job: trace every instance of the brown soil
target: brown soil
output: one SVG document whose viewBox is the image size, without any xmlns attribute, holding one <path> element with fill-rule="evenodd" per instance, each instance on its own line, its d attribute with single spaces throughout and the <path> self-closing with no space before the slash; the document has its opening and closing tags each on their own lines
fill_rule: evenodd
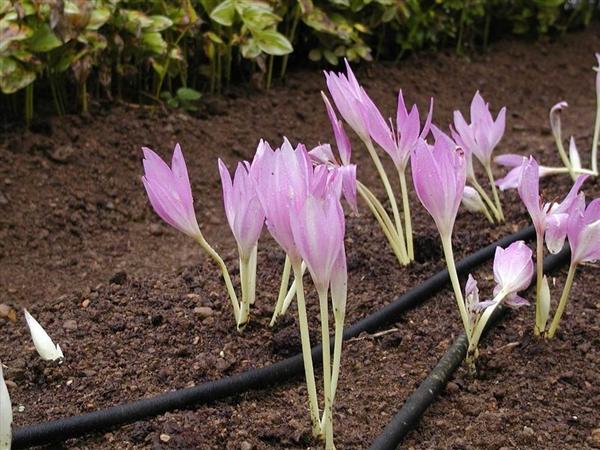
<svg viewBox="0 0 600 450">
<path fill-rule="evenodd" d="M 231 313 L 216 268 L 189 240 L 162 224 L 149 207 L 141 184 L 140 145 L 147 145 L 169 155 L 175 142 L 181 143 L 188 162 L 201 228 L 225 259 L 237 279 L 235 246 L 224 221 L 216 163 L 219 156 L 229 164 L 252 155 L 259 137 L 278 143 L 283 135 L 310 145 L 332 139 L 318 91 L 326 87 L 320 72 L 296 72 L 282 86 L 265 93 L 237 87 L 221 98 L 207 98 L 197 116 L 121 106 L 108 109 L 96 104 L 93 116 L 56 118 L 36 123 L 31 131 L 5 130 L 0 147 L 0 303 L 28 307 L 65 351 L 66 361 L 60 366 L 42 363 L 35 355 L 21 317 L 17 323 L 0 320 L 0 358 L 6 366 L 14 405 L 16 427 L 72 415 L 226 376 L 282 359 L 300 351 L 294 309 L 271 330 L 268 326 L 284 255 L 265 233 L 259 251 L 259 295 L 251 323 L 242 335 L 235 332 Z M 558 339 L 546 345 L 531 336 L 532 307 L 511 315 L 482 346 L 479 377 L 470 380 L 462 370 L 406 442 L 413 448 L 598 448 L 600 424 L 600 304 L 594 294 L 597 267 L 581 268 Z M 466 59 L 442 53 L 409 60 L 402 67 L 375 64 L 357 71 L 367 90 L 389 115 L 393 112 L 396 89 L 402 87 L 408 100 L 426 106 L 430 94 L 436 98 L 435 121 L 447 124 L 454 108 L 466 109 L 475 89 L 480 89 L 495 111 L 502 105 L 509 107 L 508 129 L 499 151 L 531 153 L 551 165 L 559 162 L 547 124 L 548 107 L 562 99 L 571 104 L 563 118 L 564 134 L 575 134 L 585 160 L 591 139 L 594 110 L 593 53 L 600 48 L 600 28 L 596 26 L 553 43 L 503 42 L 487 54 Z M 363 336 L 346 343 L 335 417 L 336 441 L 338 449 L 366 449 L 461 330 L 453 297 L 448 290 L 402 318 L 383 336 Z M 65 448 L 298 449 L 319 447 L 311 438 L 302 379 L 297 378 L 282 386 L 187 411 L 172 413 L 110 432 L 68 442 Z M 418 262 L 407 268 L 399 268 L 372 218 L 363 206 L 360 216 L 348 218 L 347 244 L 349 272 L 348 324 L 368 315 L 444 267 L 437 235 L 429 218 L 413 197 Z M 527 214 L 513 191 L 504 195 L 507 224 L 490 228 L 483 218 L 461 212 L 454 232 L 457 258 L 529 223 Z M 355 140 L 354 160 L 359 164 L 359 178 L 382 193 L 368 157 Z M 545 180 L 543 189 L 549 199 L 561 197 L 569 188 L 568 178 Z M 490 263 L 476 273 L 483 291 L 492 291 Z M 309 300 L 314 339 L 319 336 L 314 295 Z M 596 179 L 585 184 L 589 196 L 600 193 Z M 199 317 L 199 305 L 213 309 L 211 317 Z M 556 297 L 566 274 L 559 272 L 554 292 Z"/>
</svg>

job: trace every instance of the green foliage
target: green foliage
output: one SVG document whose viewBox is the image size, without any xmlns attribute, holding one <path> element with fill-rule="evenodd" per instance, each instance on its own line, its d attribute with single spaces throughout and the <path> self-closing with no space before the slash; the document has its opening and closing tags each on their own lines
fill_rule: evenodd
<svg viewBox="0 0 600 450">
<path fill-rule="evenodd" d="M 198 108 L 193 104 L 200 99 L 202 95 L 201 93 L 193 89 L 185 87 L 180 87 L 173 96 L 169 91 L 163 91 L 160 96 L 170 108 L 181 108 L 187 111 L 194 111 Z"/>
<path fill-rule="evenodd" d="M 89 77 L 96 82 L 96 92 L 104 91 L 107 97 L 122 96 L 122 86 L 155 98 L 160 94 L 167 103 L 181 107 L 190 106 L 188 84 L 195 89 L 217 91 L 234 76 L 241 77 L 252 71 L 266 74 L 269 85 L 274 65 L 279 64 L 282 77 L 287 66 L 288 55 L 294 51 L 296 57 L 337 66 L 343 57 L 351 61 L 368 60 L 378 57 L 393 59 L 420 49 L 455 45 L 457 50 L 487 44 L 489 36 L 510 33 L 531 36 L 543 33 L 563 32 L 570 27 L 588 24 L 597 7 L 595 0 L 566 1 L 562 0 L 61 0 L 0 0 L 0 90 L 5 94 L 13 94 L 39 80 L 50 85 L 57 111 L 64 112 L 67 94 L 64 83 L 74 83 L 83 109 L 87 108 Z"/>
</svg>

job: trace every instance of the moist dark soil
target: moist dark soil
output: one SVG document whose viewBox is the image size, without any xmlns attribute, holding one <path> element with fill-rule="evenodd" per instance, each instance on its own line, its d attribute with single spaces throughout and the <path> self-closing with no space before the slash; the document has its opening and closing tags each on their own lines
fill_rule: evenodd
<svg viewBox="0 0 600 450">
<path fill-rule="evenodd" d="M 141 145 L 150 146 L 167 157 L 179 141 L 187 158 L 201 230 L 223 256 L 238 284 L 236 248 L 224 218 L 217 167 L 219 156 L 229 165 L 252 156 L 260 137 L 278 145 L 284 136 L 311 146 L 333 139 L 319 93 L 325 86 L 321 72 L 297 71 L 284 84 L 264 93 L 248 87 L 233 88 L 223 96 L 206 98 L 197 114 L 122 105 L 108 107 L 96 103 L 90 115 L 38 120 L 30 130 L 5 129 L 0 145 L 0 302 L 17 310 L 26 306 L 64 350 L 66 359 L 62 365 L 41 362 L 35 353 L 20 311 L 16 322 L 0 317 L 0 353 L 14 406 L 16 427 L 73 415 L 216 379 L 283 359 L 300 351 L 295 307 L 269 329 L 284 254 L 265 232 L 259 246 L 258 298 L 248 328 L 237 334 L 230 307 L 216 267 L 191 241 L 162 223 L 149 207 L 141 182 Z M 596 265 L 581 267 L 557 339 L 547 343 L 532 336 L 533 307 L 513 312 L 482 345 L 478 374 L 473 379 L 462 368 L 405 443 L 408 448 L 526 448 L 545 449 L 600 448 L 600 306 Z M 548 110 L 556 101 L 567 100 L 570 106 L 563 115 L 563 134 L 576 136 L 584 163 L 588 162 L 595 108 L 593 54 L 600 49 L 600 29 L 597 25 L 554 42 L 502 42 L 486 54 L 463 57 L 447 54 L 421 55 L 398 65 L 374 64 L 357 69 L 357 76 L 387 114 L 394 114 L 396 91 L 402 87 L 406 99 L 425 109 L 430 95 L 435 97 L 435 123 L 447 125 L 454 109 L 467 110 L 472 95 L 478 88 L 495 111 L 508 106 L 507 132 L 497 151 L 533 154 L 546 165 L 560 165 L 548 124 Z M 403 316 L 381 333 L 361 335 L 345 344 L 334 418 L 337 449 L 366 449 L 461 331 L 460 319 L 450 289 Z M 67 449 L 307 449 L 321 446 L 311 436 L 304 383 L 299 376 L 281 385 L 185 411 L 179 411 L 63 444 Z M 445 267 L 434 223 L 412 195 L 417 262 L 400 268 L 364 204 L 358 216 L 348 216 L 346 244 L 349 270 L 348 322 L 353 324 Z M 460 211 L 454 234 L 457 259 L 529 224 L 529 218 L 515 191 L 502 194 L 507 222 L 493 227 L 482 217 Z M 365 150 L 353 139 L 359 178 L 383 198 L 383 190 Z M 543 192 L 548 200 L 561 199 L 571 186 L 567 176 L 543 181 Z M 305 277 L 314 344 L 318 339 L 317 304 L 309 276 Z M 483 295 L 492 295 L 491 261 L 475 272 Z M 557 300 L 566 272 L 558 271 L 552 291 Z M 596 179 L 584 185 L 589 198 L 600 194 Z M 505 169 L 495 167 L 497 178 Z"/>
</svg>

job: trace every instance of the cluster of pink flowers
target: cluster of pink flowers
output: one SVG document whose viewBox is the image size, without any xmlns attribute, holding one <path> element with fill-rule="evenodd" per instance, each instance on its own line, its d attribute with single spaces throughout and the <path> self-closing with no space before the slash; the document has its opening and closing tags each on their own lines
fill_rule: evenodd
<svg viewBox="0 0 600 450">
<path fill-rule="evenodd" d="M 494 120 L 489 106 L 478 91 L 472 99 L 469 123 L 459 111 L 455 111 L 449 135 L 432 124 L 433 99 L 423 125 L 416 105 L 407 110 L 402 91 L 399 91 L 395 125 L 386 119 L 361 85 L 346 61 L 346 73 L 325 73 L 326 83 L 337 112 L 326 94 L 322 93 L 338 152 L 329 144 L 321 144 L 309 151 L 300 143 L 294 147 L 286 138 L 278 149 L 261 139 L 252 161 L 238 162 L 233 179 L 223 161 L 218 162 L 222 185 L 226 217 L 238 247 L 242 296 L 239 302 L 224 261 L 206 241 L 197 223 L 186 165 L 179 145 L 175 147 L 171 168 L 150 149 L 144 148 L 144 184 L 154 211 L 168 223 L 196 240 L 221 268 L 238 328 L 243 329 L 249 319 L 250 307 L 256 299 L 256 272 L 258 241 L 264 226 L 286 254 L 280 292 L 271 322 L 285 312 L 291 300 L 296 297 L 310 410 L 314 433 L 325 438 L 327 449 L 333 449 L 332 406 L 339 374 L 347 291 L 346 254 L 344 240 L 346 224 L 342 197 L 354 213 L 358 211 L 357 195 L 362 198 L 378 222 L 399 262 L 404 266 L 414 259 L 410 206 L 406 170 L 410 164 L 414 189 L 420 202 L 431 216 L 439 232 L 451 282 L 469 345 L 469 359 L 473 366 L 480 337 L 488 321 L 498 306 L 520 307 L 529 303 L 518 293 L 528 288 L 534 273 L 532 252 L 522 240 L 497 251 L 493 269 L 496 286 L 491 300 L 480 301 L 477 281 L 470 275 L 463 294 L 455 267 L 452 245 L 453 229 L 461 202 L 469 211 L 483 213 L 492 222 L 505 220 L 496 184 L 502 190 L 516 186 L 532 218 L 538 236 L 537 255 L 536 330 L 552 338 L 562 314 L 577 264 L 600 258 L 600 199 L 586 207 L 583 194 L 579 191 L 587 175 L 580 176 L 561 204 L 542 204 L 539 195 L 539 177 L 557 170 L 538 166 L 534 159 L 513 155 L 500 155 L 495 161 L 512 169 L 504 179 L 495 181 L 492 172 L 492 154 L 504 134 L 507 108 L 502 108 Z M 324 415 L 319 412 L 302 278 L 307 267 L 319 297 L 323 353 Z M 568 281 L 552 325 L 546 329 L 550 301 L 548 285 L 541 266 L 544 239 L 550 252 L 557 253 L 567 238 L 573 252 Z M 357 166 L 351 163 L 351 144 L 338 113 L 364 144 L 374 163 L 390 203 L 391 215 L 370 189 L 357 179 Z M 402 210 L 397 203 L 394 190 L 374 143 L 391 158 L 398 176 L 402 200 Z M 564 171 L 572 174 L 593 172 L 582 170 L 574 142 Z M 488 176 L 493 200 L 477 180 L 472 156 L 478 160 Z M 335 321 L 335 340 L 331 356 L 329 341 L 329 294 Z M 559 110 L 566 105 L 559 105 L 550 112 L 554 133 L 560 138 Z M 294 282 L 288 292 L 290 272 L 294 274 Z"/>
</svg>

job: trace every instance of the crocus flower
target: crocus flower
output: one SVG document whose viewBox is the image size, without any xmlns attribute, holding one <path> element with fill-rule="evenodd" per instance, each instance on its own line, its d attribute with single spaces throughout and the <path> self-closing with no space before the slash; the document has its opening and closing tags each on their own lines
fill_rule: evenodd
<svg viewBox="0 0 600 450">
<path fill-rule="evenodd" d="M 570 215 L 569 215 L 567 231 L 569 243 L 571 248 L 571 258 L 572 264 L 579 264 L 583 262 L 594 262 L 600 259 L 600 199 L 593 200 L 586 208 L 583 194 L 580 194 Z"/>
<path fill-rule="evenodd" d="M 561 203 L 547 203 L 542 205 L 539 193 L 539 168 L 536 160 L 532 156 L 528 160 L 523 161 L 518 190 L 519 194 L 527 209 L 532 219 L 535 228 L 538 235 L 543 236 L 545 232 L 546 241 L 549 251 L 556 254 L 562 247 L 567 231 L 567 221 L 569 212 L 577 198 L 578 191 L 583 183 L 587 178 L 587 174 L 579 176 L 570 191 Z"/>
<path fill-rule="evenodd" d="M 223 189 L 223 195 L 225 210 L 228 222 L 240 249 L 240 257 L 244 259 L 249 257 L 259 238 L 264 222 L 264 212 L 257 195 L 255 181 L 250 174 L 250 165 L 246 162 L 238 164 L 233 181 L 225 164 L 219 159 L 218 163 Z"/>
<path fill-rule="evenodd" d="M 394 162 L 398 171 L 404 171 L 406 167 L 412 151 L 416 146 L 419 139 L 425 139 L 429 133 L 431 125 L 433 102 L 433 98 L 431 101 L 428 116 L 422 129 L 420 123 L 419 113 L 416 105 L 414 104 L 409 114 L 403 98 L 402 90 L 399 90 L 396 120 L 396 128 L 385 120 L 375 104 L 371 102 L 365 102 L 364 113 L 368 126 L 369 132 L 374 141 L 378 143 L 388 154 Z"/>
<path fill-rule="evenodd" d="M 255 176 L 258 197 L 265 214 L 267 227 L 269 231 L 293 262 L 299 262 L 301 258 L 296 247 L 291 227 L 291 213 L 300 209 L 309 193 L 312 173 L 313 173 L 312 164 L 304 145 L 300 144 L 294 149 L 286 138 L 281 148 L 274 151 L 266 142 L 262 141 L 259 145 L 253 164 L 257 164 Z"/>
<path fill-rule="evenodd" d="M 328 89 L 338 110 L 344 119 L 364 142 L 370 141 L 368 124 L 365 119 L 364 112 L 365 106 L 373 103 L 357 80 L 347 60 L 345 60 L 347 74 L 329 72 L 325 72 L 326 81 Z"/>
<path fill-rule="evenodd" d="M 158 215 L 166 222 L 175 228 L 193 238 L 197 239 L 201 236 L 194 210 L 192 194 L 186 164 L 178 143 L 173 152 L 171 168 L 153 151 L 148 148 L 143 148 L 144 157 L 143 164 L 145 173 L 142 180 L 151 204 Z"/>
<path fill-rule="evenodd" d="M 511 243 L 505 250 L 498 246 L 496 250 L 493 268 L 494 272 L 494 278 L 497 284 L 494 291 L 494 296 L 502 292 L 505 296 L 503 302 L 509 306 L 516 307 L 528 304 L 526 300 L 517 295 L 517 293 L 528 288 L 531 282 L 534 271 L 534 266 L 532 257 L 533 253 L 523 240 Z"/>
<path fill-rule="evenodd" d="M 25 308 L 24 313 L 31 335 L 36 350 L 42 359 L 48 361 L 55 361 L 64 359 L 64 356 L 59 345 L 55 345 L 54 343 L 42 326 L 35 320 Z"/>
<path fill-rule="evenodd" d="M 320 199 L 310 194 L 304 203 L 294 214 L 294 219 L 291 223 L 294 241 L 302 258 L 306 263 L 319 293 L 328 289 L 334 264 L 343 246 L 345 223 L 343 211 L 336 194 L 332 192 Z"/>
<path fill-rule="evenodd" d="M 491 154 L 503 136 L 505 129 L 506 107 L 501 109 L 495 121 L 489 110 L 489 106 L 477 91 L 472 100 L 471 104 L 470 115 L 471 122 L 469 125 L 459 111 L 454 111 L 454 125 L 456 132 L 455 139 L 460 146 L 468 149 L 481 162 L 484 167 L 488 167 L 491 162 Z"/>
<path fill-rule="evenodd" d="M 10 450 L 12 438 L 12 423 L 13 419 L 11 402 L 6 383 L 5 382 L 3 374 L 2 364 L 0 361 L 0 450 Z"/>
<path fill-rule="evenodd" d="M 323 144 L 316 147 L 309 152 L 309 155 L 315 164 L 324 164 L 332 170 L 340 174 L 342 178 L 342 190 L 346 200 L 354 212 L 357 212 L 357 190 L 356 165 L 350 163 L 351 153 L 351 144 L 341 122 L 338 119 L 328 98 L 322 92 L 322 95 L 333 130 L 339 156 L 339 159 L 335 157 L 329 144 Z"/>
<path fill-rule="evenodd" d="M 437 227 L 443 239 L 450 237 L 465 187 L 466 175 L 464 155 L 462 150 L 451 144 L 452 140 L 438 138 L 433 146 L 428 145 L 424 140 L 420 140 L 411 158 L 412 174 L 416 192 L 421 202 L 435 221 Z"/>
<path fill-rule="evenodd" d="M 515 154 L 503 154 L 494 158 L 494 162 L 511 169 L 506 175 L 505 177 L 496 181 L 496 185 L 500 188 L 501 191 L 518 188 L 519 183 L 521 176 L 521 167 L 523 163 L 527 158 L 521 155 Z M 565 172 L 565 169 L 553 167 L 544 166 L 538 165 L 539 178 L 559 173 Z"/>
</svg>

